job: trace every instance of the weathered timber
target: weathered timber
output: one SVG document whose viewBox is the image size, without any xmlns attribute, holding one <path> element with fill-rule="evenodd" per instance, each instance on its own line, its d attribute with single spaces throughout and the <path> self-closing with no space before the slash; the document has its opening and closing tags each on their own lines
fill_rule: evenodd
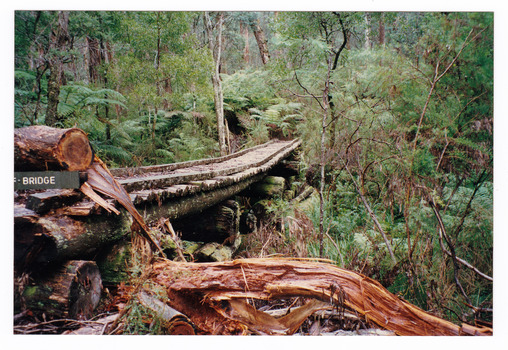
<svg viewBox="0 0 508 350">
<path fill-rule="evenodd" d="M 52 319 L 61 319 L 65 318 L 76 319 L 87 319 L 91 317 L 100 300 L 102 285 L 101 278 L 99 270 L 94 262 L 90 261 L 74 260 L 64 264 L 51 275 L 31 285 L 25 286 L 21 297 L 26 308 L 38 315 L 44 313 L 47 318 Z"/>
<path fill-rule="evenodd" d="M 14 223 L 15 269 L 19 273 L 26 269 L 39 269 L 51 262 L 68 260 L 90 258 L 105 245 L 118 240 L 131 232 L 132 220 L 126 211 L 122 210 L 120 215 L 106 214 L 80 217 L 60 216 L 51 215 L 40 217 L 36 215 L 28 215 L 28 213 L 15 217 Z"/>
<path fill-rule="evenodd" d="M 215 162 L 203 166 L 197 165 L 184 168 L 168 173 L 144 173 L 140 176 L 136 176 L 123 179 L 119 179 L 119 183 L 129 192 L 156 188 L 160 188 L 197 181 L 202 181 L 208 179 L 221 177 L 239 173 L 254 168 L 260 167 L 276 157 L 279 161 L 286 156 L 300 144 L 300 140 L 295 140 L 291 142 L 285 142 L 283 147 L 279 146 L 281 142 L 273 142 L 245 153 L 240 156 L 222 161 L 219 163 Z"/>
<path fill-rule="evenodd" d="M 284 152 L 280 152 L 261 165 L 248 168 L 240 172 L 225 176 L 217 176 L 213 178 L 201 181 L 194 181 L 188 184 L 173 185 L 167 188 L 146 190 L 130 192 L 131 199 L 139 208 L 141 204 L 155 202 L 160 203 L 180 197 L 187 197 L 204 192 L 209 192 L 247 181 L 252 183 L 260 180 L 266 172 L 287 156 L 299 146 L 301 142 L 298 140 L 291 142 L 290 146 L 285 148 Z M 255 176 L 255 181 L 249 179 Z M 228 198 L 224 196 L 222 200 Z M 200 207 L 198 212 L 202 210 Z M 218 203 L 216 202 L 211 205 Z"/>
<path fill-rule="evenodd" d="M 267 176 L 261 181 L 257 182 L 250 186 L 246 193 L 248 196 L 258 198 L 269 198 L 273 197 L 277 195 L 282 195 L 285 188 L 286 184 L 285 178 L 276 176 Z"/>
<path fill-rule="evenodd" d="M 83 198 L 82 193 L 72 190 L 61 190 L 56 189 L 52 190 L 47 190 L 43 192 L 38 193 L 34 193 L 28 196 L 26 204 L 26 208 L 30 209 L 39 214 L 45 213 L 52 209 L 58 208 L 71 205 Z"/>
<path fill-rule="evenodd" d="M 235 158 L 239 157 L 253 150 L 264 147 L 274 142 L 275 141 L 269 141 L 269 142 L 236 152 L 229 155 L 213 158 L 209 158 L 175 163 L 129 168 L 114 168 L 109 171 L 116 177 L 121 178 L 125 178 L 143 174 L 168 172 L 180 169 L 192 167 L 220 163 Z"/>
<path fill-rule="evenodd" d="M 62 129 L 53 128 L 39 125 L 20 128 L 14 130 L 14 167 L 15 171 L 40 171 L 55 170 L 78 171 L 84 170 L 92 163 L 93 157 L 93 151 L 89 143 L 86 133 L 81 130 L 76 128 Z"/>
<path fill-rule="evenodd" d="M 94 319 L 94 321 L 89 321 L 83 326 L 75 330 L 69 330 L 62 333 L 62 334 L 67 335 L 101 335 L 105 334 L 109 331 L 109 327 L 116 321 L 120 314 L 116 313 L 116 314 L 109 315 L 98 319 Z M 17 328 L 23 328 L 21 326 Z"/>
<path fill-rule="evenodd" d="M 181 219 L 172 220 L 173 229 L 182 233 L 182 238 L 187 240 L 207 242 L 213 241 L 220 242 L 225 242 L 232 246 L 239 232 L 240 212 L 240 205 L 234 200 L 226 200 L 206 210 L 199 214 L 188 216 Z"/>
<path fill-rule="evenodd" d="M 15 266 L 17 270 L 29 266 L 43 266 L 52 260 L 81 259 L 96 253 L 104 245 L 115 241 L 126 235 L 130 230 L 132 219 L 118 204 L 122 204 L 139 224 L 148 231 L 144 219 L 138 210 L 147 218 L 146 223 L 153 223 L 164 217 L 172 220 L 176 218 L 198 213 L 240 192 L 255 181 L 259 181 L 267 171 L 291 153 L 301 142 L 297 140 L 277 145 L 278 141 L 269 143 L 273 154 L 265 159 L 261 165 L 232 174 L 168 187 L 127 193 L 100 160 L 96 158 L 94 163 L 87 169 L 88 179 L 82 186 L 88 186 L 85 192 L 94 202 L 86 198 L 69 205 L 63 200 L 44 191 L 32 197 L 30 206 L 37 211 L 21 207 L 27 203 L 27 198 L 20 194 L 16 197 L 15 224 Z M 252 156 L 257 162 L 258 157 L 245 150 L 241 154 L 251 159 L 248 163 L 252 165 Z M 99 196 L 95 191 L 114 198 L 97 200 Z M 265 152 L 266 144 L 255 148 L 255 151 Z M 225 157 L 236 161 L 238 157 Z M 102 208 L 114 212 L 108 214 Z M 65 206 L 57 209 L 59 203 Z M 214 165 L 220 168 L 220 163 Z M 117 211 L 121 215 L 114 215 Z"/>
<path fill-rule="evenodd" d="M 168 335 L 194 335 L 195 333 L 194 326 L 188 317 L 174 309 L 150 294 L 146 290 L 142 290 L 137 296 L 140 304 L 154 312 L 158 318 L 162 320 L 162 326 L 165 331 L 164 333 Z"/>
<path fill-rule="evenodd" d="M 353 311 L 365 318 L 366 325 L 375 324 L 398 335 L 492 335 L 492 328 L 457 325 L 432 315 L 389 292 L 378 282 L 358 273 L 340 268 L 334 265 L 306 260 L 280 259 L 241 259 L 219 263 L 186 263 L 163 260 L 152 265 L 152 272 L 149 278 L 152 283 L 164 288 L 168 298 L 168 303 L 189 317 L 194 324 L 203 332 L 213 332 L 221 334 L 243 334 L 246 328 L 256 331 L 249 322 L 256 319 L 260 319 L 259 310 L 239 309 L 236 304 L 245 305 L 247 299 L 273 300 L 294 297 L 311 298 Z M 237 317 L 240 311 L 246 313 L 243 317 Z M 282 331 L 275 328 L 276 333 Z"/>
<path fill-rule="evenodd" d="M 102 280 L 104 285 L 116 285 L 122 282 L 128 283 L 129 278 L 129 268 L 131 265 L 131 260 L 132 254 L 131 250 L 132 244 L 130 240 L 126 239 L 123 239 L 107 246 L 103 250 L 95 259 L 101 273 Z"/>
<path fill-rule="evenodd" d="M 170 220 L 188 215 L 200 213 L 207 208 L 217 204 L 226 199 L 240 192 L 246 188 L 252 183 L 259 180 L 263 175 L 259 174 L 248 178 L 244 181 L 235 183 L 227 187 L 219 188 L 215 190 L 198 192 L 195 195 L 177 198 L 171 201 L 161 201 L 159 205 L 151 203 L 142 203 L 137 206 L 144 216 L 147 223 L 155 222 L 162 217 L 170 219 Z"/>
<path fill-rule="evenodd" d="M 150 235 L 150 230 L 133 203 L 130 196 L 124 188 L 118 182 L 111 173 L 105 164 L 96 156 L 95 156 L 93 164 L 87 168 L 88 181 L 82 185 L 82 189 L 88 186 L 92 189 L 92 193 L 85 193 L 93 199 L 94 195 L 90 196 L 95 190 L 113 198 L 121 204 L 132 216 L 137 225 L 137 229 L 133 230 L 138 233 L 151 244 L 152 247 L 162 253 L 162 250 L 158 244 Z M 102 206 L 108 209 L 108 207 L 98 202 Z M 115 213 L 119 214 L 115 209 Z"/>
</svg>

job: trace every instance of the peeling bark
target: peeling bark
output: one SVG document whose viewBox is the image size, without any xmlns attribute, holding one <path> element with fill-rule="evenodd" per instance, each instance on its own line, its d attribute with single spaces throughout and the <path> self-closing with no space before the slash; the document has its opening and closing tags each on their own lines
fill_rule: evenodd
<svg viewBox="0 0 508 350">
<path fill-rule="evenodd" d="M 222 263 L 183 263 L 164 260 L 155 263 L 149 276 L 149 281 L 164 288 L 168 296 L 168 301 L 171 306 L 188 316 L 201 332 L 217 334 L 291 334 L 292 327 L 280 328 L 280 325 L 289 325 L 281 319 L 269 318 L 245 303 L 247 299 L 273 300 L 299 296 L 350 309 L 364 317 L 367 323 L 394 332 L 398 335 L 492 335 L 492 329 L 476 327 L 464 324 L 460 326 L 432 315 L 387 291 L 380 283 L 365 276 L 330 264 L 302 260 L 280 259 L 241 259 Z M 308 311 L 322 307 L 306 303 L 306 307 Z M 298 324 L 294 313 L 293 325 Z"/>
</svg>

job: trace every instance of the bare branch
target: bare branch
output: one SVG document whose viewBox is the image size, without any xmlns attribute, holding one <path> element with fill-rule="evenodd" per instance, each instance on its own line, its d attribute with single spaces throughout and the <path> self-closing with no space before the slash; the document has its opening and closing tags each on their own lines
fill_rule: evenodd
<svg viewBox="0 0 508 350">
<path fill-rule="evenodd" d="M 375 225 L 382 236 L 393 262 L 398 263 L 393 252 L 391 246 L 385 233 L 371 208 L 366 199 L 361 192 L 361 190 L 350 171 L 343 160 L 344 166 L 354 185 L 356 190 Z"/>
<path fill-rule="evenodd" d="M 493 278 L 480 271 L 475 267 L 466 261 L 458 257 L 454 253 L 453 246 L 449 240 L 448 236 L 446 234 L 444 226 L 439 213 L 433 202 L 429 200 L 429 203 L 435 214 L 439 224 L 439 239 L 441 248 L 444 253 L 449 256 L 454 260 L 454 263 L 458 262 L 470 269 L 476 273 L 483 278 L 493 283 Z M 443 241 L 443 237 L 451 248 L 452 252 L 448 251 L 444 246 Z"/>
<path fill-rule="evenodd" d="M 296 72 L 296 70 L 294 70 L 294 75 L 299 86 L 310 96 L 317 101 L 321 108 L 324 110 L 325 108 L 322 104 L 318 97 L 310 92 L 300 81 Z"/>
</svg>

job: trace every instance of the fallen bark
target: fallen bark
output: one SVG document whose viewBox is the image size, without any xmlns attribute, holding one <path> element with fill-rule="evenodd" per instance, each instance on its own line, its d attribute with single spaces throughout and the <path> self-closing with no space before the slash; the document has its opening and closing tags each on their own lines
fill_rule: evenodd
<svg viewBox="0 0 508 350">
<path fill-rule="evenodd" d="M 15 171 L 34 171 L 39 170 L 43 171 L 52 170 L 80 171 L 84 170 L 92 163 L 93 157 L 93 151 L 89 143 L 86 133 L 77 128 L 61 129 L 38 125 L 15 129 L 14 132 L 14 165 Z"/>
<path fill-rule="evenodd" d="M 285 259 L 246 259 L 219 263 L 184 263 L 162 260 L 153 265 L 149 281 L 165 288 L 169 304 L 189 317 L 202 332 L 210 334 L 246 334 L 250 332 L 266 334 L 290 334 L 289 328 L 269 328 L 274 321 L 262 321 L 258 310 L 248 310 L 245 300 L 249 298 L 267 300 L 300 296 L 338 305 L 342 305 L 365 317 L 367 325 L 376 325 L 381 328 L 392 331 L 399 335 L 492 335 L 492 328 L 481 328 L 465 325 L 459 326 L 430 314 L 390 293 L 378 282 L 360 274 L 325 263 Z M 253 319 L 262 323 L 262 331 L 251 324 Z M 280 326 L 282 320 L 275 319 Z"/>
</svg>

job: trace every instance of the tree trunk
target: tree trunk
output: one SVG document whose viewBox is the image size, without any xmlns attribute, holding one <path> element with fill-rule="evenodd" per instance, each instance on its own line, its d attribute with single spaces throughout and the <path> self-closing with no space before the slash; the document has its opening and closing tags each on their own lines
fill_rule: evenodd
<svg viewBox="0 0 508 350">
<path fill-rule="evenodd" d="M 163 321 L 163 326 L 167 335 L 195 335 L 194 327 L 189 319 L 184 315 L 153 296 L 148 294 L 149 293 L 143 290 L 139 293 L 137 297 L 140 303 L 140 304 L 156 313 Z"/>
<path fill-rule="evenodd" d="M 95 263 L 91 261 L 74 260 L 66 263 L 59 268 L 57 272 L 46 278 L 41 281 L 37 281 L 36 284 L 25 286 L 20 297 L 22 303 L 27 309 L 40 316 L 43 312 L 49 319 L 61 319 L 65 318 L 85 320 L 90 318 L 98 304 L 101 296 L 102 284 L 100 273 Z"/>
<path fill-rule="evenodd" d="M 249 32 L 248 27 L 244 22 L 240 22 L 240 30 L 244 39 L 244 41 L 243 60 L 246 66 L 247 67 L 249 63 L 250 50 L 249 49 Z"/>
<path fill-rule="evenodd" d="M 233 244 L 239 232 L 240 214 L 240 207 L 237 201 L 231 200 L 227 200 L 199 214 L 186 217 L 179 220 L 174 220 L 172 223 L 174 230 L 182 233 L 182 238 L 186 240 L 208 242 L 213 241 L 221 243 Z"/>
<path fill-rule="evenodd" d="M 255 37 L 259 48 L 260 54 L 263 64 L 267 64 L 270 58 L 269 49 L 268 51 L 267 41 L 265 37 L 264 31 L 262 29 L 259 25 L 259 20 L 251 23 L 251 27 L 253 31 Z"/>
<path fill-rule="evenodd" d="M 384 19 L 385 15 L 383 11 L 380 15 L 379 20 L 379 36 L 378 34 L 379 41 L 379 45 L 382 47 L 386 46 L 385 45 L 385 26 Z"/>
<path fill-rule="evenodd" d="M 58 112 L 58 108 L 60 89 L 62 84 L 63 72 L 63 59 L 62 55 L 66 51 L 66 47 L 69 40 L 68 28 L 69 18 L 69 11 L 60 11 L 58 14 L 58 24 L 56 28 L 52 33 L 50 40 L 50 50 L 55 50 L 54 56 L 50 57 L 49 62 L 50 70 L 51 72 L 48 81 L 48 98 L 46 114 L 46 125 L 54 126 L 59 121 Z"/>
<path fill-rule="evenodd" d="M 212 52 L 215 64 L 212 76 L 212 82 L 214 90 L 214 99 L 216 115 L 218 136 L 220 154 L 223 156 L 227 154 L 225 135 L 224 116 L 223 99 L 223 95 L 220 77 L 219 73 L 220 73 L 221 48 L 222 42 L 222 28 L 224 17 L 223 13 L 220 13 L 217 25 L 217 36 L 214 41 L 213 29 L 209 14 L 208 12 L 205 12 L 205 27 L 207 32 L 209 49 Z"/>
<path fill-rule="evenodd" d="M 73 217 L 62 215 L 48 215 L 40 218 L 31 210 L 16 207 L 14 221 L 14 260 L 15 270 L 18 274 L 30 270 L 39 270 L 53 262 L 59 262 L 72 259 L 90 259 L 107 244 L 117 241 L 131 232 L 132 221 L 128 214 L 123 210 L 120 215 L 107 214 L 78 217 Z"/>
<path fill-rule="evenodd" d="M 365 13 L 364 17 L 365 23 L 365 41 L 364 45 L 365 49 L 370 49 L 371 47 L 371 37 L 370 39 L 371 33 L 371 14 L 369 13 Z"/>
<path fill-rule="evenodd" d="M 42 171 L 53 170 L 82 171 L 87 169 L 91 165 L 94 155 L 86 134 L 81 130 L 76 128 L 64 129 L 58 129 L 45 126 L 32 126 L 15 129 L 14 142 L 14 151 L 15 171 Z"/>
<path fill-rule="evenodd" d="M 340 268 L 332 264 L 277 258 L 270 259 L 240 259 L 219 263 L 186 263 L 167 261 L 154 263 L 149 279 L 155 285 L 162 287 L 167 294 L 168 304 L 186 315 L 198 329 L 205 333 L 222 334 L 292 334 L 298 327 L 312 312 L 322 309 L 327 305 L 350 310 L 365 318 L 365 325 L 373 324 L 401 335 L 414 335 L 418 336 L 431 335 L 492 335 L 492 329 L 472 326 L 465 324 L 459 326 L 430 314 L 389 292 L 378 282 L 355 272 Z M 247 301 L 254 299 L 278 301 L 290 297 L 300 297 L 311 301 L 281 318 L 276 318 L 251 306 Z"/>
</svg>

